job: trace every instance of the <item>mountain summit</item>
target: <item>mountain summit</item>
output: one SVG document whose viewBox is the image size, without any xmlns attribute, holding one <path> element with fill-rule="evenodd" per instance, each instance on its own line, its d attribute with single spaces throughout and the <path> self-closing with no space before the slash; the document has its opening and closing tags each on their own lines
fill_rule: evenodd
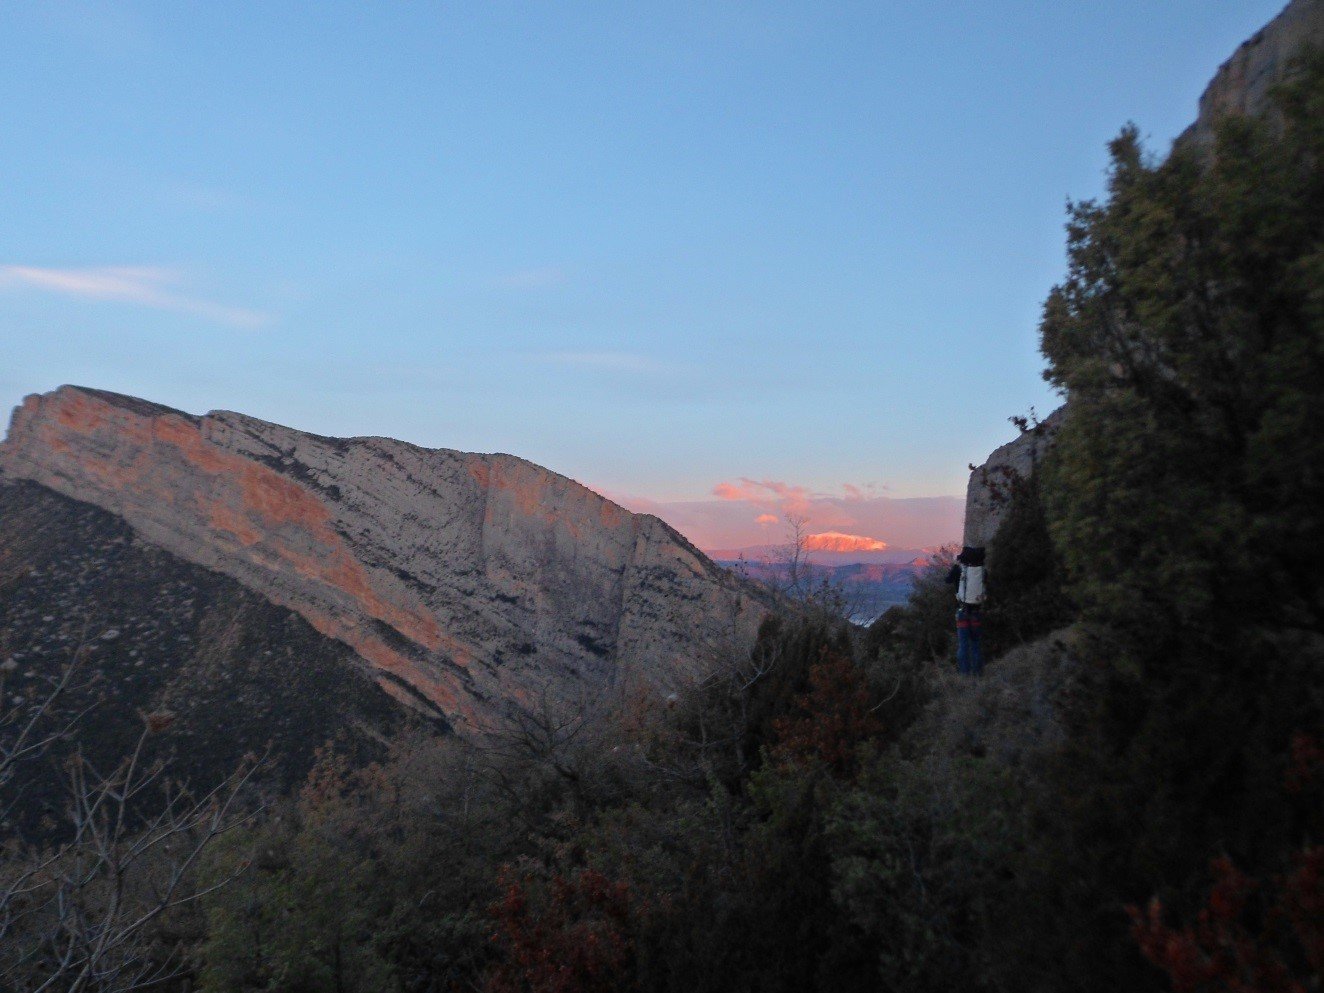
<svg viewBox="0 0 1324 993">
<path fill-rule="evenodd" d="M 352 647 L 384 690 L 413 707 L 443 716 L 460 730 L 478 727 L 509 704 L 531 706 L 545 698 L 575 699 L 629 678 L 665 684 L 714 645 L 747 642 L 765 614 L 765 594 L 712 562 L 669 526 L 651 515 L 634 514 L 565 477 L 513 456 L 425 448 L 385 438 L 336 439 L 314 435 L 222 410 L 198 417 L 136 398 L 68 385 L 51 393 L 25 398 L 0 449 L 0 485 L 23 479 L 116 515 L 141 539 L 180 558 L 223 573 L 275 604 L 293 610 L 319 632 Z"/>
</svg>

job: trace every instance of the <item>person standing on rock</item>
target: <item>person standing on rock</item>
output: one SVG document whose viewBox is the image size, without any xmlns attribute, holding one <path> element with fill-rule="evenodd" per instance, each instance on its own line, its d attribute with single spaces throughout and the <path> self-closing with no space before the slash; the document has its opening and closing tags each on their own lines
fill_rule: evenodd
<svg viewBox="0 0 1324 993">
<path fill-rule="evenodd" d="M 946 582 L 956 587 L 957 610 L 958 670 L 962 675 L 977 677 L 983 673 L 983 659 L 981 641 L 982 607 L 985 597 L 985 548 L 965 546 L 947 575 Z"/>
</svg>

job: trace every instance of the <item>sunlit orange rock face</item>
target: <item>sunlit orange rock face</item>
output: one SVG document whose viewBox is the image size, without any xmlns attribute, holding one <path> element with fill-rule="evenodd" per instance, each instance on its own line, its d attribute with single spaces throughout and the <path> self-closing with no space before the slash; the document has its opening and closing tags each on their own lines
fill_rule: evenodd
<svg viewBox="0 0 1324 993">
<path fill-rule="evenodd" d="M 804 548 L 808 551 L 847 552 L 884 551 L 889 547 L 887 542 L 870 537 L 833 532 L 826 532 L 807 536 L 804 540 Z"/>
<path fill-rule="evenodd" d="M 545 698 L 575 700 L 636 678 L 664 686 L 703 664 L 706 650 L 750 639 L 765 611 L 755 591 L 712 563 L 659 519 L 629 512 L 567 478 L 514 457 L 424 449 L 391 439 L 327 439 L 226 411 L 197 417 L 129 397 L 77 387 L 64 387 L 50 394 L 29 396 L 17 410 L 0 453 L 0 470 L 118 514 L 146 541 L 235 578 L 354 648 L 388 691 L 410 705 L 442 715 L 460 730 L 479 729 L 510 706 L 527 706 Z"/>
</svg>

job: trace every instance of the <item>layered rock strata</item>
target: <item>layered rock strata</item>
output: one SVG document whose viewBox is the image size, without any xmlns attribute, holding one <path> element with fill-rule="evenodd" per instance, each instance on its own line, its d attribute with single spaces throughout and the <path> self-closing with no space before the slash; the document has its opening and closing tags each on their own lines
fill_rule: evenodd
<svg viewBox="0 0 1324 993">
<path fill-rule="evenodd" d="M 698 665 L 709 646 L 748 642 L 767 608 L 756 588 L 717 566 L 658 518 L 631 513 L 573 481 L 516 457 L 427 449 L 385 438 L 336 439 L 317 436 L 223 410 L 199 417 L 118 394 L 70 386 L 24 400 L 0 449 L 0 474 L 29 481 L 118 515 L 146 540 L 191 562 L 217 570 L 305 618 L 318 632 L 346 643 L 371 666 L 382 688 L 406 703 L 442 714 L 461 730 L 479 728 L 508 704 L 532 706 L 544 697 L 570 700 L 633 676 L 664 684 Z"/>
<path fill-rule="evenodd" d="M 325 742 L 353 766 L 387 758 L 390 741 L 408 728 L 433 729 L 438 722 L 406 709 L 382 691 L 348 645 L 320 635 L 300 617 L 216 571 L 197 566 L 139 539 L 119 517 L 26 480 L 0 481 L 0 711 L 30 715 L 71 663 L 76 666 L 68 685 L 50 704 L 46 728 L 71 728 L 37 760 L 11 766 L 5 796 L 23 799 L 0 810 L 0 840 L 17 826 L 29 838 L 48 837 L 66 822 L 65 760 L 77 752 L 95 768 L 112 769 L 133 751 L 148 713 L 158 729 L 146 741 L 145 764 L 168 759 L 171 777 L 204 791 L 231 775 L 250 755 L 264 757 L 255 774 L 263 788 L 290 789 L 303 782 Z M 0 750 L 12 744 L 25 721 L 0 721 Z"/>
</svg>

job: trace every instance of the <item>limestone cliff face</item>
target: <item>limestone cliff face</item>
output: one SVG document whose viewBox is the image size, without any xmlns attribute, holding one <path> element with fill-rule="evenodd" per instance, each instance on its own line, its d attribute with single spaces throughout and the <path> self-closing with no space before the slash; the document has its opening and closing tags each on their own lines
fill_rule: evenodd
<svg viewBox="0 0 1324 993">
<path fill-rule="evenodd" d="M 963 544 L 971 546 L 987 546 L 999 527 L 1009 507 L 1011 490 L 1018 479 L 1028 479 L 1051 446 L 1056 433 L 1068 412 L 1065 405 L 1033 428 L 1022 432 L 1019 437 L 995 450 L 983 464 L 972 470 L 967 489 Z"/>
<path fill-rule="evenodd" d="M 1269 90 L 1287 77 L 1293 61 L 1307 46 L 1324 47 L 1324 0 L 1293 0 L 1272 21 L 1236 49 L 1235 53 L 1219 69 L 1199 100 L 1199 111 L 1196 121 L 1178 140 L 1207 148 L 1213 145 L 1215 126 L 1220 119 L 1230 114 L 1259 115 L 1269 110 Z"/>
<path fill-rule="evenodd" d="M 476 727 L 505 705 L 598 692 L 629 674 L 662 683 L 695 665 L 707 642 L 751 638 L 766 609 L 755 590 L 713 563 L 656 517 L 630 513 L 573 481 L 515 457 L 426 449 L 384 438 L 323 438 L 226 411 L 197 417 L 128 397 L 79 387 L 63 387 L 50 394 L 29 396 L 16 412 L 0 454 L 0 471 L 115 513 L 144 539 L 178 556 L 219 571 L 304 617 L 314 628 L 351 646 L 372 667 L 382 687 L 406 703 L 440 712 L 460 728 Z"/>
</svg>

